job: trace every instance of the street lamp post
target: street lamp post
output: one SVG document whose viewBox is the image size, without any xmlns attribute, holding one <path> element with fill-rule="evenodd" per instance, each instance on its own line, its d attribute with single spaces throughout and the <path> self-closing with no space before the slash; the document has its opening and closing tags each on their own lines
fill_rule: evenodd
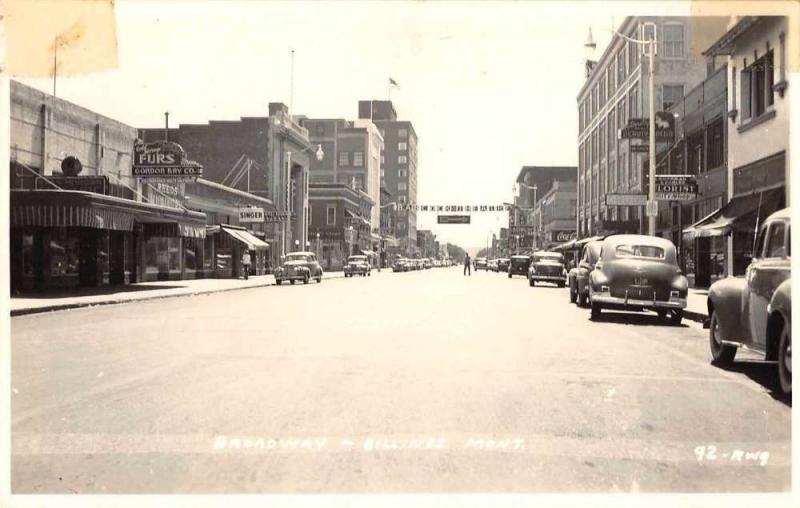
<svg viewBox="0 0 800 508">
<path fill-rule="evenodd" d="M 285 188 L 285 210 L 286 216 L 283 224 L 282 247 L 283 252 L 285 255 L 288 242 L 289 242 L 288 233 L 291 222 L 291 213 L 292 209 L 291 198 L 291 161 L 293 152 L 289 151 L 285 151 L 286 159 Z M 320 143 L 318 144 L 316 150 L 315 155 L 318 161 L 322 161 L 324 157 L 324 152 Z M 312 147 L 307 147 L 302 150 L 299 153 L 312 150 Z"/>
<path fill-rule="evenodd" d="M 318 232 L 316 233 L 317 251 L 317 257 L 320 258 L 321 258 L 320 238 L 320 233 Z"/>
</svg>

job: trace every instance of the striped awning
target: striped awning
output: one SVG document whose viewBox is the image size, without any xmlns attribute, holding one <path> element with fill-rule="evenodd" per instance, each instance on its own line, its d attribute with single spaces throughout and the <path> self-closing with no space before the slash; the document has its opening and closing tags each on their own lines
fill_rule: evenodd
<svg viewBox="0 0 800 508">
<path fill-rule="evenodd" d="M 11 190 L 10 195 L 10 227 L 79 227 L 123 231 L 133 231 L 136 224 L 142 224 L 146 235 L 155 236 L 205 238 L 205 213 L 194 212 L 135 201 L 119 197 L 80 191 L 50 190 Z"/>
<path fill-rule="evenodd" d="M 133 231 L 134 214 L 118 210 L 98 208 L 89 206 L 81 206 L 49 204 L 47 205 L 36 205 L 14 206 L 10 207 L 10 227 L 83 227 L 124 231 Z"/>
</svg>

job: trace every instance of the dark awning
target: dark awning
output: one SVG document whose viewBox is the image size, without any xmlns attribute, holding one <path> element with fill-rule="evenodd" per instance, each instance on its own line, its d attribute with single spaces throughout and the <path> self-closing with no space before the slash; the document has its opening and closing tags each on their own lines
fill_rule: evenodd
<svg viewBox="0 0 800 508">
<path fill-rule="evenodd" d="M 122 231 L 132 231 L 136 223 L 144 224 L 146 234 L 153 236 L 177 236 L 205 238 L 205 213 L 190 211 L 135 201 L 118 197 L 81 191 L 41 190 L 12 190 L 10 194 L 10 227 L 82 227 Z"/>
<path fill-rule="evenodd" d="M 689 227 L 683 230 L 683 234 L 691 238 L 719 236 L 725 235 L 732 231 L 741 231 L 752 232 L 758 223 L 762 222 L 767 216 L 783 207 L 785 189 L 781 187 L 749 195 L 732 198 L 727 204 Z"/>
</svg>

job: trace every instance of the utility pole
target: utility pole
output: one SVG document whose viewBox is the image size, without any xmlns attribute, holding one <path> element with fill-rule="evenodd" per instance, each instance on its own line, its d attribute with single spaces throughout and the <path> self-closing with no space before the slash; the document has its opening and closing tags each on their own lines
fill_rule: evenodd
<svg viewBox="0 0 800 508">
<path fill-rule="evenodd" d="M 656 37 L 655 27 L 653 25 L 653 34 L 648 46 L 649 66 L 648 64 L 649 112 L 649 183 L 647 212 L 648 222 L 648 235 L 655 236 L 655 229 L 657 210 L 657 205 L 655 195 L 656 154 L 655 145 L 656 141 L 655 136 L 655 111 L 654 88 L 654 64 Z"/>
</svg>

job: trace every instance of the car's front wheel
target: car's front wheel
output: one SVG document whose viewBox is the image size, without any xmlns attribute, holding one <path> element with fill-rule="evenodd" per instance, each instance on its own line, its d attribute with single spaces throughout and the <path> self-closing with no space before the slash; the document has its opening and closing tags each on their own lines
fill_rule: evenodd
<svg viewBox="0 0 800 508">
<path fill-rule="evenodd" d="M 308 284 L 310 280 L 310 278 L 308 274 L 305 274 L 303 278 L 303 282 L 304 284 Z"/>
<path fill-rule="evenodd" d="M 784 324 L 781 331 L 780 338 L 778 356 L 778 373 L 780 388 L 783 393 L 787 395 L 791 395 L 792 384 L 791 359 L 791 333 L 789 324 Z"/>
<path fill-rule="evenodd" d="M 722 343 L 720 335 L 719 324 L 718 318 L 716 312 L 712 311 L 710 318 L 709 331 L 709 336 L 710 348 L 712 356 L 712 363 L 719 365 L 726 365 L 731 363 L 736 355 L 737 349 L 735 346 L 726 345 Z"/>
<path fill-rule="evenodd" d="M 282 280 L 280 279 L 276 279 L 276 283 L 277 285 L 281 285 L 282 284 Z"/>
</svg>

